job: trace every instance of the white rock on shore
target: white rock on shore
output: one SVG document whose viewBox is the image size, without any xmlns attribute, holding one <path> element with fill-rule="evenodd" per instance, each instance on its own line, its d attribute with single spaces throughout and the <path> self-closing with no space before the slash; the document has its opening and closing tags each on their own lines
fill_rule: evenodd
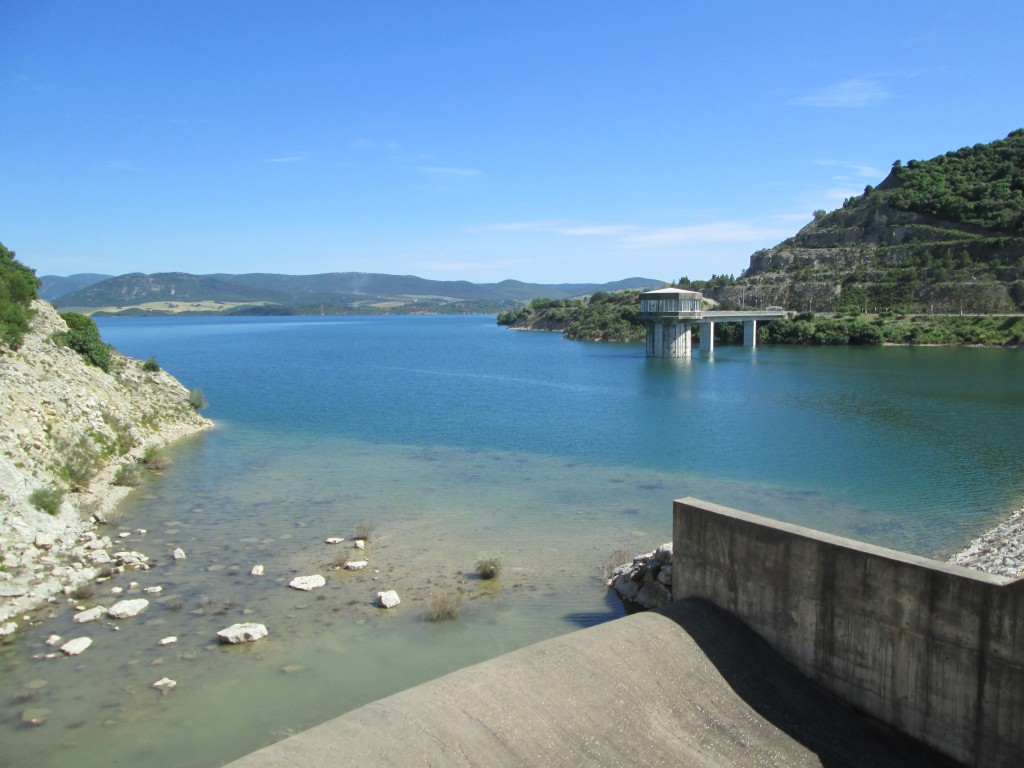
<svg viewBox="0 0 1024 768">
<path fill-rule="evenodd" d="M 322 575 L 308 575 L 294 578 L 288 586 L 297 590 L 308 591 L 325 586 L 326 580 Z"/>
<path fill-rule="evenodd" d="M 94 607 L 78 613 L 73 616 L 72 620 L 77 623 L 85 623 L 94 621 L 99 619 L 105 614 L 106 610 L 103 606 L 95 606 Z"/>
<path fill-rule="evenodd" d="M 145 611 L 149 604 L 149 600 L 142 598 L 119 601 L 109 608 L 107 612 L 108 617 L 118 619 L 127 618 L 136 616 Z"/>
<path fill-rule="evenodd" d="M 613 570 L 607 584 L 630 608 L 648 609 L 672 602 L 671 579 L 673 544 L 669 542 L 650 552 L 634 557 L 631 562 L 620 565 Z"/>
<path fill-rule="evenodd" d="M 147 445 L 162 445 L 212 425 L 188 405 L 188 391 L 167 372 L 145 372 L 141 362 L 115 353 L 116 367 L 112 374 L 85 363 L 79 355 L 50 341 L 51 334 L 68 329 L 52 305 L 37 300 L 31 329 L 18 351 L 0 350 L 0 463 L 0 563 L 4 589 L 0 596 L 0 626 L 9 618 L 41 605 L 71 584 L 70 566 L 77 563 L 75 582 L 94 578 L 97 574 L 90 566 L 105 562 L 102 547 L 95 545 L 95 516 L 102 518 L 132 489 L 111 484 L 114 474 L 126 459 L 138 461 Z M 66 446 L 99 434 L 107 444 L 117 445 L 119 424 L 122 440 L 127 435 L 134 444 L 125 456 L 107 457 L 87 489 L 67 492 L 54 516 L 35 508 L 28 499 L 39 488 L 66 488 L 60 473 Z M 160 414 L 159 425 L 153 425 L 152 414 Z M 97 444 L 96 457 L 102 456 Z"/>
<path fill-rule="evenodd" d="M 1020 509 L 1011 515 L 1007 521 L 997 526 L 971 542 L 967 547 L 950 558 L 949 563 L 1007 577 L 1018 577 L 1024 574 L 1024 509 Z"/>
<path fill-rule="evenodd" d="M 237 644 L 250 642 L 254 642 L 267 636 L 268 632 L 265 625 L 257 623 L 237 623 L 218 632 L 217 635 L 222 643 L 231 644 Z"/>
<path fill-rule="evenodd" d="M 385 591 L 377 592 L 377 600 L 380 607 L 387 609 L 392 608 L 400 604 L 400 599 L 396 590 L 389 590 Z"/>
<path fill-rule="evenodd" d="M 69 641 L 60 647 L 60 651 L 69 656 L 76 656 L 83 652 L 91 646 L 93 642 L 91 638 L 87 637 L 80 637 Z"/>
</svg>

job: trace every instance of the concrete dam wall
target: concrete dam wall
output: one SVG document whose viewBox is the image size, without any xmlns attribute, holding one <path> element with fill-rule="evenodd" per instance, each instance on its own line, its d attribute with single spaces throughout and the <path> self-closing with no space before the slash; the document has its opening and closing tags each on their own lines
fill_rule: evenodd
<svg viewBox="0 0 1024 768">
<path fill-rule="evenodd" d="M 802 673 L 853 706 L 971 766 L 1019 766 L 1024 758 L 1024 580 L 1010 580 L 775 521 L 689 498 L 674 502 L 673 597 L 708 599 L 746 624 Z"/>
<path fill-rule="evenodd" d="M 952 566 L 691 499 L 673 502 L 673 604 L 552 639 L 459 671 L 360 708 L 238 760 L 229 768 L 318 768 L 354 764 L 365 766 L 699 766 L 703 768 L 774 766 L 953 768 L 957 765 L 1017 768 L 1024 746 L 1024 583 Z"/>
</svg>

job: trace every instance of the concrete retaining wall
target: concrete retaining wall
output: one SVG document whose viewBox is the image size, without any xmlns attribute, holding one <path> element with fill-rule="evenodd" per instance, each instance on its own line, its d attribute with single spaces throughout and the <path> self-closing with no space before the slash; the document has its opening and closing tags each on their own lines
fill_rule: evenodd
<svg viewBox="0 0 1024 768">
<path fill-rule="evenodd" d="M 673 594 L 676 600 L 693 597 L 707 599 L 745 622 L 804 674 L 855 707 L 971 766 L 1020 766 L 1024 750 L 1024 580 L 1010 580 L 775 521 L 689 498 L 674 501 Z"/>
</svg>

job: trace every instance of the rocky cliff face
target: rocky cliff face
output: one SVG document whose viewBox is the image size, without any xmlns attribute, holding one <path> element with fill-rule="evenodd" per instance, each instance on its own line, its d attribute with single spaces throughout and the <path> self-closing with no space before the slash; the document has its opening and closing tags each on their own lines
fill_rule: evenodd
<svg viewBox="0 0 1024 768">
<path fill-rule="evenodd" d="M 119 466 L 138 463 L 146 449 L 211 426 L 189 403 L 187 390 L 166 371 L 147 372 L 140 361 L 117 354 L 112 374 L 87 364 L 77 353 L 53 343 L 51 335 L 68 327 L 49 303 L 36 302 L 33 326 L 19 351 L 0 353 L 0 622 L 92 578 L 102 557 L 94 556 L 96 536 L 89 533 L 95 518 L 111 509 L 130 489 L 111 484 Z M 50 489 L 59 500 L 52 515 L 41 510 L 31 500 L 34 491 Z"/>
<path fill-rule="evenodd" d="M 736 285 L 704 292 L 724 308 L 779 305 L 793 310 L 832 311 L 845 307 L 857 307 L 868 312 L 885 310 L 952 313 L 1017 313 L 1024 296 L 1024 245 L 1019 232 L 995 233 L 891 207 L 884 203 L 864 204 L 842 208 L 820 217 L 774 248 L 758 251 L 750 257 L 750 264 Z"/>
</svg>

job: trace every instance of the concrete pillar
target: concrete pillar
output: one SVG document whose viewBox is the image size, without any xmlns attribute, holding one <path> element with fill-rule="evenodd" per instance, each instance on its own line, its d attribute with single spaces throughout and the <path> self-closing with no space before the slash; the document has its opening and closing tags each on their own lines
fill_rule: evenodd
<svg viewBox="0 0 1024 768">
<path fill-rule="evenodd" d="M 757 320 L 745 320 L 743 323 L 743 344 L 747 347 L 756 347 L 757 339 Z"/>
<path fill-rule="evenodd" d="M 714 322 L 709 321 L 700 323 L 700 350 L 703 352 L 713 352 L 714 346 Z"/>
<path fill-rule="evenodd" d="M 679 358 L 682 357 L 689 357 L 691 353 L 691 332 L 689 324 L 681 323 L 675 323 L 671 325 L 672 341 L 666 356 Z"/>
</svg>

